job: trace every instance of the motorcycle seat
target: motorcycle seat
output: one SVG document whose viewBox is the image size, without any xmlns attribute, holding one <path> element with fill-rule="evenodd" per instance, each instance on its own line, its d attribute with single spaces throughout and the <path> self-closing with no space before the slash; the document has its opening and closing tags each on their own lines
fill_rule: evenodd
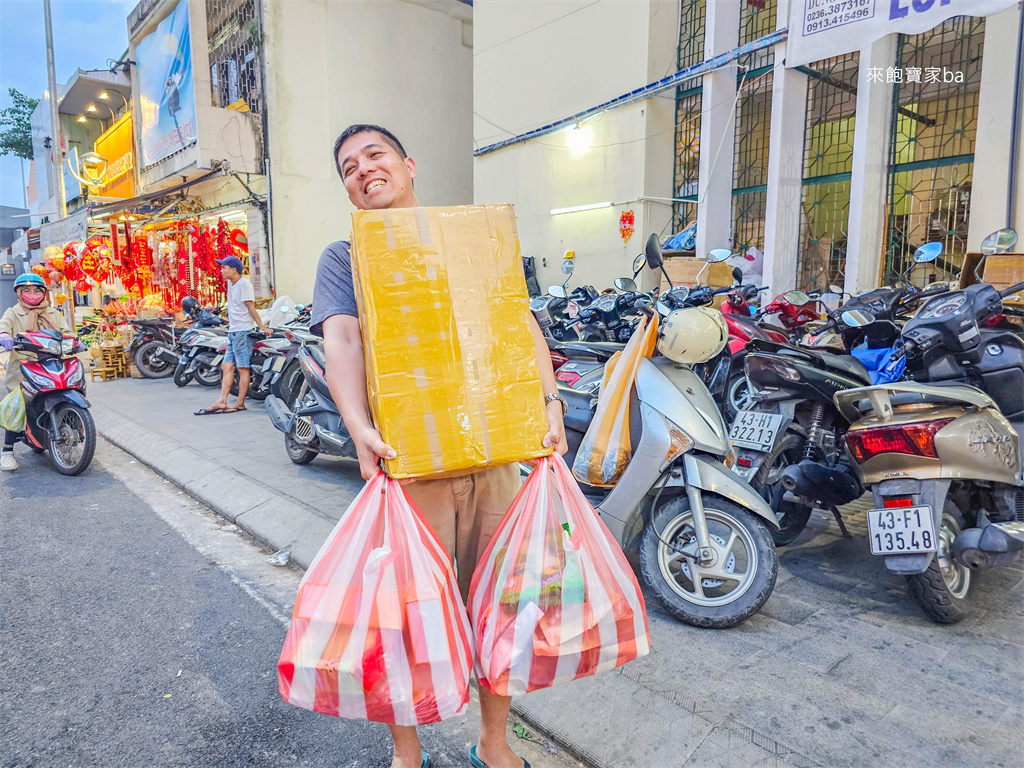
<svg viewBox="0 0 1024 768">
<path fill-rule="evenodd" d="M 826 363 L 831 367 L 855 377 L 869 384 L 873 383 L 870 373 L 860 360 L 851 355 L 833 355 L 826 359 Z"/>
<path fill-rule="evenodd" d="M 607 361 L 617 352 L 622 351 L 625 345 L 621 343 L 611 342 L 572 342 L 559 345 L 556 349 L 570 358 L 582 356 L 594 357 L 601 361 Z"/>
<path fill-rule="evenodd" d="M 307 345 L 307 349 L 311 355 L 318 363 L 321 367 L 326 368 L 326 360 L 324 346 L 311 344 Z"/>
</svg>

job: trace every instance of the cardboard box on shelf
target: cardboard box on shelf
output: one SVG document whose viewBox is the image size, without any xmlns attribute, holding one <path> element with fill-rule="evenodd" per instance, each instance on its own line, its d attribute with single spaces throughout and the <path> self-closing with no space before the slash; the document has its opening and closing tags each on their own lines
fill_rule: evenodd
<svg viewBox="0 0 1024 768">
<path fill-rule="evenodd" d="M 447 474 L 522 460 L 551 453 L 541 445 L 547 425 L 533 336 L 529 331 L 530 311 L 514 214 L 510 204 L 364 211 L 353 213 L 353 268 L 363 334 L 371 412 L 384 440 L 396 450 L 398 457 L 385 463 L 389 474 L 397 478 Z"/>
</svg>

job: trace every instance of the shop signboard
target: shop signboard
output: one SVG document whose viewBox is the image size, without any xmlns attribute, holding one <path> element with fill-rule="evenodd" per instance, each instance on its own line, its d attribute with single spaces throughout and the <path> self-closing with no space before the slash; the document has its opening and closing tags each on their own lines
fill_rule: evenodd
<svg viewBox="0 0 1024 768">
<path fill-rule="evenodd" d="M 128 112 L 95 141 L 94 151 L 106 161 L 100 186 L 91 187 L 91 194 L 105 198 L 126 199 L 134 197 L 136 193 L 134 174 L 134 160 L 132 142 L 132 114 Z"/>
<path fill-rule="evenodd" d="M 189 0 L 181 0 L 173 12 L 159 23 L 155 31 L 138 42 L 135 47 L 138 76 L 141 119 L 140 132 L 143 167 L 148 167 L 168 156 L 196 142 L 196 109 L 190 45 L 189 14 Z"/>
<path fill-rule="evenodd" d="M 45 248 L 52 245 L 62 249 L 69 242 L 86 240 L 88 208 L 82 208 L 63 219 L 53 222 L 42 224 L 40 228 L 40 248 Z"/>
<path fill-rule="evenodd" d="M 997 13 L 1017 4 L 1018 0 L 796 0 L 790 4 L 789 32 L 786 48 L 786 66 L 794 67 L 866 48 L 884 36 L 895 33 L 916 34 L 928 31 L 954 16 L 986 16 Z"/>
</svg>

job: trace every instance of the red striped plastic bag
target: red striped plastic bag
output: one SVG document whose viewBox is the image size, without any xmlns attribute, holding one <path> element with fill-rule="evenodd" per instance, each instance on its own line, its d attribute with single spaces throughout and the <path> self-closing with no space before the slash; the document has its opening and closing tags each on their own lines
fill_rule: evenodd
<svg viewBox="0 0 1024 768">
<path fill-rule="evenodd" d="M 472 653 L 470 628 L 449 555 L 436 534 L 407 497 L 398 482 L 381 473 L 367 483 L 323 545 L 301 581 L 291 623 L 278 664 L 280 694 L 288 703 L 323 714 L 400 725 L 427 724 L 462 714 L 468 706 Z"/>
<path fill-rule="evenodd" d="M 479 681 L 497 695 L 518 695 L 612 669 L 649 653 L 649 638 L 644 601 L 636 577 L 619 546 L 579 488 L 559 455 L 540 459 L 497 529 L 473 576 L 469 600 L 477 654 L 476 669 Z"/>
</svg>

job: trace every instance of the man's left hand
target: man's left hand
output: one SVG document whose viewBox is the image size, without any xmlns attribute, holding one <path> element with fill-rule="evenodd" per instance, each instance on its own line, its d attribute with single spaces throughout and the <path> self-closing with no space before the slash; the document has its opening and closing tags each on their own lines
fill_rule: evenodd
<svg viewBox="0 0 1024 768">
<path fill-rule="evenodd" d="M 547 404 L 546 408 L 548 431 L 541 443 L 546 447 L 553 447 L 556 453 L 560 455 L 566 455 L 568 448 L 565 433 L 561 401 L 555 400 Z"/>
</svg>

